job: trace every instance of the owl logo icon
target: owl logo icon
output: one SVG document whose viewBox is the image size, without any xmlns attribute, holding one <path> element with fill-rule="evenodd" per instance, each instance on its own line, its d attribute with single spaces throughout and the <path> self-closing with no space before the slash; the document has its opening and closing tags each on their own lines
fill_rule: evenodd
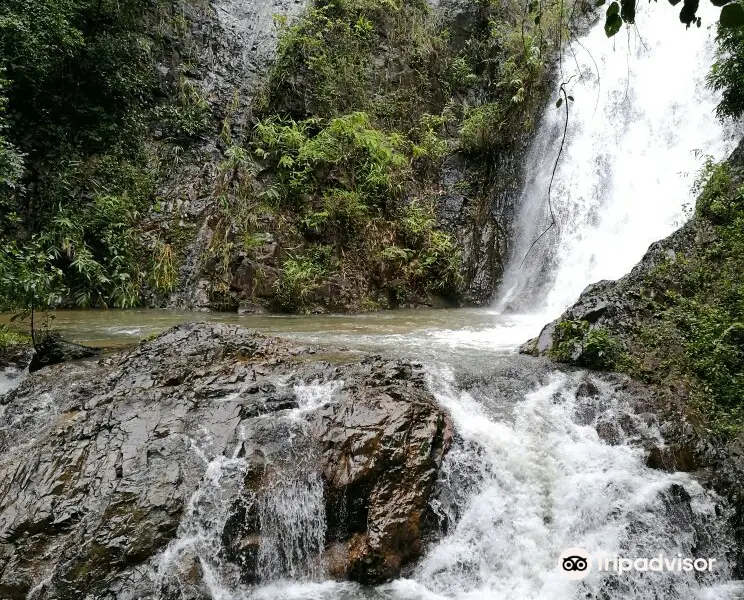
<svg viewBox="0 0 744 600">
<path fill-rule="evenodd" d="M 591 569 L 591 561 L 589 553 L 585 550 L 581 548 L 568 548 L 561 553 L 558 563 L 558 570 L 567 578 L 573 580 L 580 580 L 587 576 Z"/>
</svg>

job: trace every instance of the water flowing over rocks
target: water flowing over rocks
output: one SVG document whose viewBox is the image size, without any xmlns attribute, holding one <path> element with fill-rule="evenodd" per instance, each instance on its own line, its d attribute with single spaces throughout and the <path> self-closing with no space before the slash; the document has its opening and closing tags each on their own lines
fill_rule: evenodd
<svg viewBox="0 0 744 600">
<path fill-rule="evenodd" d="M 83 598 L 202 597 L 218 577 L 248 583 L 280 576 L 311 577 L 324 574 L 366 582 L 387 581 L 422 552 L 422 541 L 432 530 L 429 500 L 452 435 L 450 422 L 427 389 L 420 364 L 335 351 L 333 355 L 266 337 L 237 326 L 196 324 L 179 326 L 134 349 L 98 361 L 47 367 L 0 398 L 0 598 Z"/>
<path fill-rule="evenodd" d="M 679 229 L 664 239 L 653 243 L 643 257 L 630 273 L 615 281 L 604 280 L 587 286 L 577 301 L 558 318 L 544 327 L 538 337 L 526 342 L 521 349 L 524 354 L 545 355 L 555 348 L 556 328 L 567 322 L 586 322 L 590 330 L 600 328 L 610 333 L 619 346 L 642 363 L 642 368 L 654 373 L 662 370 L 662 359 L 652 350 L 647 348 L 637 334 L 640 329 L 658 320 L 658 305 L 653 301 L 667 289 L 657 282 L 657 269 L 667 263 L 688 262 L 696 250 L 716 240 L 717 232 L 710 222 L 696 214 Z M 680 471 L 693 473 L 696 478 L 725 498 L 734 509 L 731 524 L 740 548 L 744 547 L 744 436 L 730 437 L 713 434 L 699 423 L 700 417 L 689 409 L 690 392 L 684 383 L 675 380 L 667 381 L 662 376 L 643 391 L 650 411 L 659 415 L 664 442 L 657 447 L 648 448 L 647 466 L 672 472 Z M 732 186 L 737 187 L 744 183 L 744 143 L 740 143 L 727 160 Z M 580 364 L 585 347 L 579 342 L 571 359 Z M 736 556 L 738 577 L 744 577 L 744 556 Z"/>
</svg>

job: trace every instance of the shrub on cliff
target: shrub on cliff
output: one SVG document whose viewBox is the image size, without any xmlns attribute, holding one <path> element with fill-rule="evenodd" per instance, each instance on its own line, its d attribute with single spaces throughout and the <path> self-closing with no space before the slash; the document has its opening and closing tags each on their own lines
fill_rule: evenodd
<svg viewBox="0 0 744 600">
<path fill-rule="evenodd" d="M 615 338 L 604 327 L 591 327 L 587 321 L 566 320 L 560 322 L 556 327 L 553 337 L 553 344 L 548 355 L 558 361 L 598 370 L 612 370 L 617 368 L 624 355 L 622 348 Z"/>
<path fill-rule="evenodd" d="M 165 282 L 156 267 L 162 252 L 151 253 L 152 237 L 140 228 L 140 216 L 152 207 L 159 165 L 149 144 L 151 123 L 158 121 L 164 134 L 185 145 L 203 130 L 205 103 L 184 80 L 170 84 L 158 77 L 156 62 L 167 52 L 169 59 L 188 25 L 174 16 L 174 5 L 162 0 L 134 0 L 123 2 L 112 0 L 6 0 L 0 4 L 0 246 L 6 254 L 18 251 L 21 256 L 35 256 L 37 245 L 48 258 L 46 267 L 61 270 L 66 301 L 80 304 L 130 306 L 139 303 L 146 287 L 167 289 L 173 282 Z"/>
<path fill-rule="evenodd" d="M 444 295 L 454 293 L 458 284 L 458 253 L 450 236 L 437 228 L 432 203 L 408 196 L 417 186 L 413 165 L 438 158 L 443 144 L 425 124 L 417 142 L 396 133 L 388 133 L 373 126 L 369 114 L 358 112 L 330 120 L 326 125 L 319 118 L 296 122 L 270 118 L 257 125 L 253 152 L 271 175 L 267 184 L 276 203 L 276 209 L 294 215 L 299 230 L 310 244 L 306 244 L 307 256 L 291 258 L 284 263 L 282 276 L 277 284 L 281 306 L 285 310 L 301 309 L 309 293 L 297 294 L 297 290 L 315 284 L 318 276 L 356 272 L 361 273 L 377 287 L 393 294 L 397 301 L 404 301 L 409 294 L 431 292 Z M 310 278 L 296 275 L 312 273 Z"/>
</svg>

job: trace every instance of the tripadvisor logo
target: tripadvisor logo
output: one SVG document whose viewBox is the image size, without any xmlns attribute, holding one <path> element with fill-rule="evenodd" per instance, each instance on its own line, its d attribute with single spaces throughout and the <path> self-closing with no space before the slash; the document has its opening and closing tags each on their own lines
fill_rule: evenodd
<svg viewBox="0 0 744 600">
<path fill-rule="evenodd" d="M 587 576 L 593 567 L 599 572 L 612 572 L 621 574 L 632 571 L 644 572 L 648 571 L 659 572 L 703 572 L 712 571 L 716 558 L 697 558 L 683 557 L 680 553 L 673 557 L 668 557 L 663 554 L 650 558 L 632 558 L 602 555 L 590 556 L 586 550 L 575 547 L 564 550 L 559 557 L 557 569 L 569 580 L 580 580 Z"/>
<path fill-rule="evenodd" d="M 563 573 L 566 578 L 573 580 L 580 580 L 587 576 L 591 570 L 591 558 L 588 552 L 581 548 L 568 548 L 561 553 L 558 563 L 558 569 Z"/>
</svg>

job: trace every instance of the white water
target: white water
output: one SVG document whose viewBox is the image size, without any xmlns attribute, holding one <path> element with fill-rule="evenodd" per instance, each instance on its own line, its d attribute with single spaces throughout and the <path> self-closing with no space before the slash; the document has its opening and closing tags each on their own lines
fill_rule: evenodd
<svg viewBox="0 0 744 600">
<path fill-rule="evenodd" d="M 685 205 L 694 202 L 690 188 L 706 154 L 722 160 L 733 148 L 733 141 L 713 115 L 717 97 L 705 88 L 704 80 L 713 59 L 712 27 L 718 11 L 705 1 L 700 5 L 703 27 L 687 30 L 677 22 L 678 9 L 665 2 L 641 2 L 638 6 L 638 31 L 625 28 L 609 42 L 599 22 L 586 37 L 572 44 L 562 62 L 563 81 L 576 102 L 570 102 L 567 138 L 552 184 L 551 199 L 557 226 L 545 235 L 527 255 L 530 246 L 550 224 L 548 190 L 564 127 L 566 108 L 549 105 L 527 160 L 526 184 L 521 199 L 511 263 L 506 273 L 497 308 L 543 313 L 552 320 L 577 298 L 586 285 L 604 279 L 617 279 L 629 271 L 651 243 L 668 235 L 681 224 Z"/>
<path fill-rule="evenodd" d="M 563 549 L 580 546 L 590 553 L 636 557 L 664 555 L 701 556 L 707 551 L 721 560 L 719 575 L 727 573 L 723 554 L 732 544 L 714 511 L 714 505 L 699 485 L 683 474 L 671 474 L 646 468 L 643 463 L 643 450 L 633 443 L 636 436 L 660 440 L 657 432 L 598 380 L 598 395 L 583 399 L 576 399 L 577 378 L 555 373 L 548 384 L 526 395 L 516 406 L 511 419 L 495 420 L 483 402 L 456 388 L 451 377 L 446 373 L 434 377 L 431 385 L 454 419 L 457 430 L 464 438 L 446 460 L 444 478 L 455 493 L 440 509 L 451 516 L 461 513 L 453 531 L 425 557 L 412 580 L 398 582 L 392 586 L 397 598 L 488 600 L 515 598 L 526 600 L 555 600 L 602 597 L 602 591 L 614 599 L 679 598 L 725 597 L 713 576 L 702 584 L 689 574 L 657 573 L 614 575 L 590 574 L 582 583 L 567 580 L 556 568 L 557 558 Z M 616 422 L 623 414 L 637 433 L 621 434 L 621 444 L 610 445 L 600 440 L 595 427 L 599 422 Z M 674 484 L 682 486 L 692 497 L 693 513 L 681 515 L 669 506 L 670 492 Z"/>
<path fill-rule="evenodd" d="M 583 375 L 554 372 L 543 385 L 515 382 L 516 393 L 504 394 L 495 388 L 477 393 L 459 388 L 447 363 L 456 353 L 472 360 L 509 354 L 548 320 L 557 316 L 592 281 L 624 275 L 642 255 L 650 243 L 670 233 L 681 221 L 694 174 L 701 164 L 695 150 L 721 159 L 731 146 L 711 113 L 716 99 L 704 90 L 702 81 L 711 58 L 710 31 L 686 30 L 677 23 L 677 10 L 663 3 L 639 4 L 639 31 L 608 42 L 599 23 L 563 61 L 564 79 L 577 71 L 568 88 L 574 97 L 567 141 L 554 181 L 553 200 L 558 227 L 544 237 L 520 269 L 524 253 L 547 225 L 547 190 L 563 124 L 563 113 L 549 106 L 527 161 L 528 180 L 521 201 L 516 245 L 497 309 L 512 309 L 522 314 L 495 316 L 496 326 L 486 331 L 454 330 L 430 331 L 424 339 L 392 334 L 384 338 L 391 348 L 420 349 L 423 357 L 439 356 L 430 366 L 430 387 L 453 418 L 458 437 L 443 466 L 434 509 L 451 526 L 407 577 L 374 589 L 324 580 L 322 563 L 317 560 L 325 528 L 320 481 L 311 469 L 293 469 L 285 456 L 277 478 L 261 501 L 262 546 L 259 550 L 260 586 L 238 585 L 215 545 L 238 491 L 233 487 L 247 468 L 241 459 L 211 458 L 206 479 L 189 506 L 204 504 L 205 510 L 189 510 L 180 535 L 158 566 L 166 572 L 173 555 L 187 548 L 199 557 L 212 598 L 231 600 L 561 600 L 585 598 L 612 600 L 720 600 L 744 597 L 741 585 L 731 581 L 725 554 L 733 545 L 717 500 L 687 475 L 648 469 L 640 440 L 662 442 L 655 424 L 632 413 L 625 398 L 600 378 L 593 378 L 597 393 L 588 397 L 576 393 Z M 566 548 L 579 546 L 590 552 L 631 557 L 708 557 L 718 559 L 713 573 L 592 573 L 582 582 L 567 581 L 557 569 L 558 555 Z M 301 434 L 303 418 L 332 400 L 337 388 L 311 382 L 294 390 L 301 406 L 285 415 L 290 439 Z M 597 433 L 599 427 L 614 430 L 614 444 L 603 441 Z M 242 439 L 261 441 L 259 426 Z M 704 6 L 700 6 L 705 23 L 714 22 Z"/>
<path fill-rule="evenodd" d="M 9 367 L 3 370 L 0 370 L 0 396 L 1 396 L 19 386 L 27 375 L 27 371 L 21 371 L 11 367 Z"/>
<path fill-rule="evenodd" d="M 429 385 L 453 419 L 459 438 L 443 463 L 434 510 L 453 525 L 440 542 L 433 546 L 410 576 L 374 589 L 324 580 L 322 563 L 317 560 L 325 531 L 322 485 L 314 472 L 290 466 L 303 453 L 287 453 L 287 446 L 269 446 L 268 455 L 282 464 L 278 477 L 265 487 L 260 503 L 261 535 L 258 572 L 263 582 L 259 587 L 240 585 L 234 565 L 220 558 L 220 537 L 246 471 L 245 459 L 220 457 L 209 459 L 203 484 L 191 500 L 179 536 L 161 559 L 158 571 L 180 581 L 184 557 L 199 560 L 210 597 L 220 600 L 563 600 L 601 597 L 613 600 L 731 600 L 742 597 L 744 589 L 730 579 L 726 553 L 734 547 L 724 517 L 716 512 L 717 500 L 686 474 L 647 469 L 640 440 L 663 443 L 654 422 L 631 411 L 624 397 L 600 378 L 591 378 L 595 391 L 577 395 L 584 374 L 552 373 L 548 382 L 519 397 L 473 394 L 459 388 L 450 369 L 432 369 Z M 717 558 L 715 573 L 698 575 L 683 572 L 607 574 L 592 572 L 583 582 L 568 581 L 557 569 L 557 558 L 564 548 L 579 546 L 594 554 L 631 557 L 680 556 Z M 286 436 L 296 446 L 305 413 L 290 410 L 278 424 L 266 417 L 240 437 L 266 447 L 263 430 L 291 427 L 296 437 Z M 311 383 L 297 388 L 301 397 L 332 403 L 337 385 Z M 601 424 L 615 428 L 615 444 L 603 442 L 596 431 Z"/>
</svg>

